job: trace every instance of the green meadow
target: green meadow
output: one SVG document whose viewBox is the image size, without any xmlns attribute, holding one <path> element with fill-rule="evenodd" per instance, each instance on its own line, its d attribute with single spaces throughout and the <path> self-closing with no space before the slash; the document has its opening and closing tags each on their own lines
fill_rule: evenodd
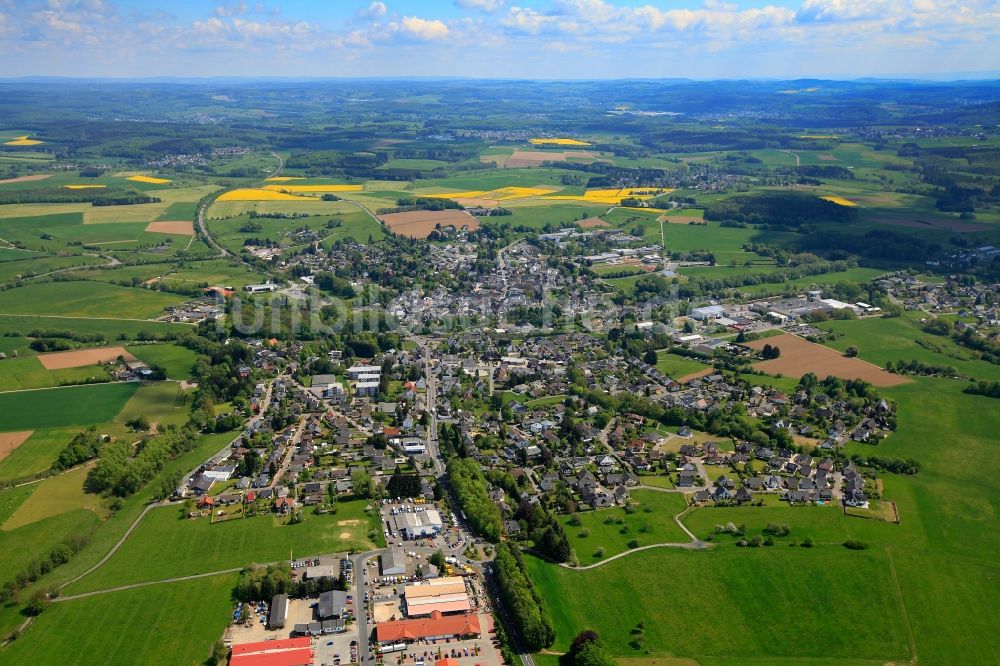
<svg viewBox="0 0 1000 666">
<path fill-rule="evenodd" d="M 144 663 L 168 663 L 182 665 L 204 664 L 226 625 L 232 608 L 231 595 L 237 578 L 234 574 L 129 590 L 55 603 L 39 617 L 32 629 L 5 651 L 4 657 L 12 663 L 61 663 L 70 653 L 75 664 Z"/>
<path fill-rule="evenodd" d="M 306 511 L 304 523 L 297 525 L 282 525 L 270 514 L 213 524 L 206 518 L 192 520 L 181 516 L 183 506 L 164 507 L 150 512 L 117 553 L 99 569 L 68 588 L 67 593 L 104 589 L 112 586 L 222 570 L 242 566 L 250 562 L 266 562 L 347 550 L 368 550 L 374 545 L 368 538 L 368 530 L 378 527 L 377 513 L 364 511 L 367 501 L 340 502 L 336 514 L 316 515 Z M 350 538 L 340 539 L 341 532 L 350 532 Z"/>
<path fill-rule="evenodd" d="M 577 513 L 581 525 L 573 525 L 571 516 L 564 518 L 561 522 L 581 564 L 586 565 L 631 549 L 631 542 L 639 546 L 670 542 L 686 542 L 690 539 L 675 522 L 674 517 L 686 509 L 686 501 L 681 493 L 666 493 L 650 490 L 630 489 L 630 495 L 635 504 L 635 510 L 618 508 Z M 603 549 L 603 555 L 596 555 L 598 549 Z"/>
<path fill-rule="evenodd" d="M 6 314 L 21 314 L 66 316 L 92 318 L 150 319 L 161 315 L 167 305 L 176 305 L 184 300 L 181 296 L 167 293 L 94 282 L 55 282 L 35 284 L 0 292 L 0 310 Z"/>
</svg>

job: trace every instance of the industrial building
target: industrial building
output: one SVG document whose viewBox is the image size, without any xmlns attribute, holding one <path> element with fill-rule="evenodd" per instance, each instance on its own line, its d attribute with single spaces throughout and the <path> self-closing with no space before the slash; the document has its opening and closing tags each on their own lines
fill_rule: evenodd
<svg viewBox="0 0 1000 666">
<path fill-rule="evenodd" d="M 288 598 L 286 594 L 280 594 L 273 597 L 270 607 L 267 624 L 269 629 L 275 630 L 284 628 L 287 617 L 288 609 Z"/>
<path fill-rule="evenodd" d="M 339 619 L 346 618 L 349 614 L 348 592 L 337 590 L 331 590 L 326 592 L 321 593 L 319 599 L 317 606 L 317 614 L 320 620 L 325 620 L 333 618 Z"/>
<path fill-rule="evenodd" d="M 442 531 L 443 523 L 439 513 L 436 509 L 428 508 L 422 511 L 402 512 L 393 517 L 396 530 L 405 539 L 413 540 L 435 535 Z"/>
<path fill-rule="evenodd" d="M 465 580 L 460 577 L 450 576 L 408 585 L 404 589 L 405 611 L 408 618 L 431 616 L 437 613 L 442 615 L 461 612 L 465 613 L 471 611 L 471 603 L 466 590 Z"/>
<path fill-rule="evenodd" d="M 379 557 L 381 565 L 381 572 L 383 576 L 405 575 L 406 571 L 405 555 L 401 548 L 395 547 L 390 549 L 387 553 L 383 553 Z"/>
</svg>

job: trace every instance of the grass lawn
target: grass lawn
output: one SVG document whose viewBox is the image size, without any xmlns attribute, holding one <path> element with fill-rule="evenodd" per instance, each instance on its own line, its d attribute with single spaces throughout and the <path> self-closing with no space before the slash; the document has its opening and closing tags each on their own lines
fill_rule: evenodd
<svg viewBox="0 0 1000 666">
<path fill-rule="evenodd" d="M 148 364 L 162 367 L 166 370 L 168 379 L 189 380 L 197 358 L 195 352 L 185 347 L 172 344 L 157 344 L 155 345 L 135 345 L 127 347 L 127 351 Z"/>
<path fill-rule="evenodd" d="M 147 319 L 162 315 L 165 307 L 182 302 L 183 298 L 177 295 L 95 282 L 56 282 L 35 284 L 0 292 L 0 310 L 6 314 L 28 314 L 135 319 Z"/>
<path fill-rule="evenodd" d="M 154 423 L 161 426 L 174 425 L 183 425 L 187 420 L 189 406 L 187 402 L 187 397 L 176 382 L 172 381 L 142 383 L 134 394 L 124 406 L 119 414 L 115 417 L 115 421 L 122 424 L 141 416 L 145 417 L 150 424 Z"/>
<path fill-rule="evenodd" d="M 556 650 L 563 651 L 578 632 L 587 627 L 597 630 L 611 655 L 629 657 L 650 653 L 699 658 L 725 657 L 736 663 L 754 662 L 799 664 L 809 658 L 826 658 L 841 664 L 853 659 L 909 659 L 905 628 L 885 551 L 849 551 L 837 545 L 807 549 L 782 547 L 742 549 L 732 545 L 705 552 L 661 549 L 639 552 L 589 571 L 573 571 L 526 557 L 528 568 L 550 608 L 557 633 Z M 629 646 L 630 632 L 641 621 L 645 623 L 642 651 Z"/>
<path fill-rule="evenodd" d="M 664 350 L 657 351 L 658 356 L 656 367 L 660 372 L 670 377 L 675 379 L 707 369 L 711 368 L 711 365 L 692 359 L 670 353 Z"/>
<path fill-rule="evenodd" d="M 3 524 L 2 529 L 10 531 L 61 514 L 79 509 L 85 509 L 103 517 L 107 515 L 107 509 L 103 506 L 100 496 L 84 493 L 83 485 L 91 466 L 83 466 L 56 476 L 50 477 L 39 483 L 36 491 Z"/>
<path fill-rule="evenodd" d="M 56 603 L 46 610 L 23 636 L 0 653 L 0 659 L 9 663 L 63 663 L 69 654 L 74 664 L 203 664 L 228 623 L 232 590 L 236 582 L 236 575 L 232 574 L 112 593 Z"/>
<path fill-rule="evenodd" d="M 148 514 L 122 547 L 107 563 L 87 577 L 67 588 L 67 593 L 72 593 L 100 589 L 122 584 L 216 571 L 255 562 L 287 560 L 290 554 L 296 557 L 355 549 L 366 550 L 374 546 L 366 534 L 377 521 L 377 514 L 370 520 L 363 508 L 369 503 L 362 501 L 340 503 L 337 514 L 318 516 L 306 511 L 303 524 L 278 526 L 271 514 L 232 521 L 212 525 L 207 518 L 192 520 L 180 517 L 183 507 L 179 505 L 155 510 Z M 341 533 L 349 533 L 348 537 L 340 538 Z"/>
<path fill-rule="evenodd" d="M 4 393 L 0 394 L 0 431 L 10 431 L 92 425 L 112 420 L 138 389 L 138 383 L 112 383 Z"/>
<path fill-rule="evenodd" d="M 14 479 L 24 477 L 48 469 L 69 442 L 82 429 L 78 428 L 35 430 L 31 436 L 0 462 L 0 479 Z"/>
<path fill-rule="evenodd" d="M 618 507 L 579 513 L 581 526 L 570 525 L 570 517 L 562 518 L 564 528 L 581 564 L 590 564 L 603 558 L 593 555 L 598 548 L 604 548 L 604 558 L 628 550 L 630 541 L 637 540 L 641 546 L 669 542 L 685 542 L 690 540 L 672 518 L 685 509 L 686 503 L 682 494 L 636 489 L 631 489 L 630 494 L 639 505 L 637 512 L 629 513 Z M 589 532 L 589 536 L 582 536 L 585 530 Z"/>
</svg>

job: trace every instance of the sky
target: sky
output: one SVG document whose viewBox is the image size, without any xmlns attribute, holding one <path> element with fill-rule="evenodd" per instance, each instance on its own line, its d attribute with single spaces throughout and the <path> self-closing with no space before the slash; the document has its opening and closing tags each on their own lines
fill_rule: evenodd
<svg viewBox="0 0 1000 666">
<path fill-rule="evenodd" d="M 541 0 L 324 0 L 230 1 L 172 0 L 168 3 L 133 0 L 0 0 L 0 77 L 39 76 L 108 77 L 390 77 L 439 76 L 525 79 L 712 78 L 855 78 L 871 76 L 930 76 L 1000 70 L 1000 0 Z"/>
</svg>

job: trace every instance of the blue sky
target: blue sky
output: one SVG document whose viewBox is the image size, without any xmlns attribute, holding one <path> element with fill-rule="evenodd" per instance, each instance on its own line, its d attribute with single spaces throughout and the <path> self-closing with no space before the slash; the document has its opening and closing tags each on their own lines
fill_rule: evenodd
<svg viewBox="0 0 1000 666">
<path fill-rule="evenodd" d="M 266 76 L 270 77 L 441 76 L 525 78 L 628 78 L 632 77 L 773 78 L 929 75 L 1000 70 L 1000 0 L 489 0 L 339 0 L 229 1 L 173 0 L 169 4 L 135 0 L 0 0 L 0 76 Z"/>
</svg>

